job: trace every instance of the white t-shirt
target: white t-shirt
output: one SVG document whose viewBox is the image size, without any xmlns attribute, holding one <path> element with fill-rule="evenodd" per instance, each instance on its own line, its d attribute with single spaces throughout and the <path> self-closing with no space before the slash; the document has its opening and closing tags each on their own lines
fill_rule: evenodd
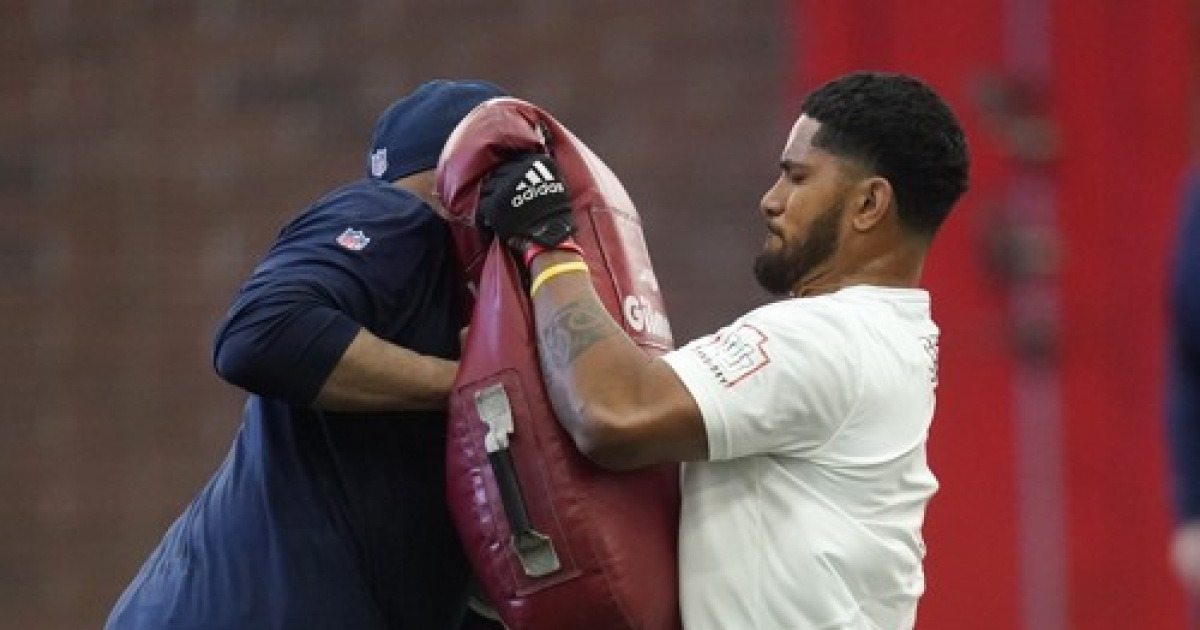
<svg viewBox="0 0 1200 630">
<path fill-rule="evenodd" d="M 923 290 L 857 286 L 822 296 L 782 300 L 754 310 L 730 326 L 664 356 L 698 403 L 708 436 L 710 461 L 685 464 L 680 539 L 681 606 L 686 630 L 912 629 L 918 600 L 924 589 L 922 525 L 926 505 L 938 485 L 927 465 L 925 445 L 935 403 L 938 329 L 930 318 L 928 294 Z"/>
</svg>

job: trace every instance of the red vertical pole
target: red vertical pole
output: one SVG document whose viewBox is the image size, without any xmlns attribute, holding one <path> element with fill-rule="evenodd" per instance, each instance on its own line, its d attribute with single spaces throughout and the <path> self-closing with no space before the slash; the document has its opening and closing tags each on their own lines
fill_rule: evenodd
<svg viewBox="0 0 1200 630">
<path fill-rule="evenodd" d="M 1056 266 L 1058 234 L 1052 162 L 1056 141 L 1054 129 L 1045 115 L 1046 97 L 1053 78 L 1050 0 L 1006 0 L 1004 74 L 1023 91 L 1024 107 L 1003 129 L 1017 131 L 1011 124 L 1033 127 L 1032 146 L 1024 147 L 1018 140 L 1011 145 L 1012 167 L 1003 211 L 1017 238 L 1008 243 L 1008 305 L 1016 357 L 1013 395 L 1017 445 L 1018 514 L 1022 627 L 1028 630 L 1066 630 L 1067 602 L 1065 547 L 1065 490 L 1063 473 L 1061 399 L 1057 346 L 1061 320 L 1058 277 Z"/>
</svg>

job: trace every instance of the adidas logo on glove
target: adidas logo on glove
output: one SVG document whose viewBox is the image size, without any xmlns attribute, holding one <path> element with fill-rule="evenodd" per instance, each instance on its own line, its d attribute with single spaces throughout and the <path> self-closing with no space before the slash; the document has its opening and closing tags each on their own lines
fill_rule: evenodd
<svg viewBox="0 0 1200 630">
<path fill-rule="evenodd" d="M 536 161 L 526 173 L 523 181 L 516 186 L 517 194 L 511 198 L 511 206 L 516 208 L 538 197 L 549 194 L 566 192 L 562 182 L 556 180 L 554 176 L 541 161 Z"/>
</svg>

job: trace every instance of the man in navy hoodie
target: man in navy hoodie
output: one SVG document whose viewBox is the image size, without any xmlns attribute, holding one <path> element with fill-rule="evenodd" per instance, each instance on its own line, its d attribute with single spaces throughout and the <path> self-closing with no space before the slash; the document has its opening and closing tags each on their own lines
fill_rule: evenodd
<svg viewBox="0 0 1200 630">
<path fill-rule="evenodd" d="M 449 133 L 477 103 L 504 94 L 497 86 L 477 81 L 431 81 L 390 106 L 379 118 L 368 154 L 369 176 L 334 190 L 288 223 L 236 298 L 215 339 L 214 363 L 221 377 L 249 392 L 241 427 L 223 464 L 168 532 L 117 603 L 106 625 L 110 630 L 284 628 L 288 629 L 441 630 L 456 628 L 464 616 L 469 570 L 446 505 L 444 478 L 445 406 L 456 368 L 463 311 L 457 265 L 447 224 L 434 213 L 434 167 Z"/>
</svg>

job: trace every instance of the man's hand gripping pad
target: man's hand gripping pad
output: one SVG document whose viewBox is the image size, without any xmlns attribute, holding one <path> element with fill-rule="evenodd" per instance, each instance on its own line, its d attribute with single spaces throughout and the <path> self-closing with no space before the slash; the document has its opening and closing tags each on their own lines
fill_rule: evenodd
<svg viewBox="0 0 1200 630">
<path fill-rule="evenodd" d="M 576 234 L 602 302 L 643 350 L 656 355 L 669 350 L 673 343 L 636 210 L 619 181 L 599 158 L 548 114 L 527 102 L 503 97 L 481 104 L 457 127 L 441 156 L 436 184 L 454 233 L 459 256 L 476 292 L 476 302 L 450 406 L 447 460 L 448 498 L 464 547 L 491 602 L 511 630 L 674 630 L 680 627 L 677 597 L 678 466 L 669 464 L 621 474 L 602 470 L 583 457 L 556 421 L 541 378 L 531 307 L 521 273 L 509 252 L 474 223 L 481 182 L 495 166 L 516 152 L 548 152 L 556 158 L 571 194 Z"/>
</svg>

